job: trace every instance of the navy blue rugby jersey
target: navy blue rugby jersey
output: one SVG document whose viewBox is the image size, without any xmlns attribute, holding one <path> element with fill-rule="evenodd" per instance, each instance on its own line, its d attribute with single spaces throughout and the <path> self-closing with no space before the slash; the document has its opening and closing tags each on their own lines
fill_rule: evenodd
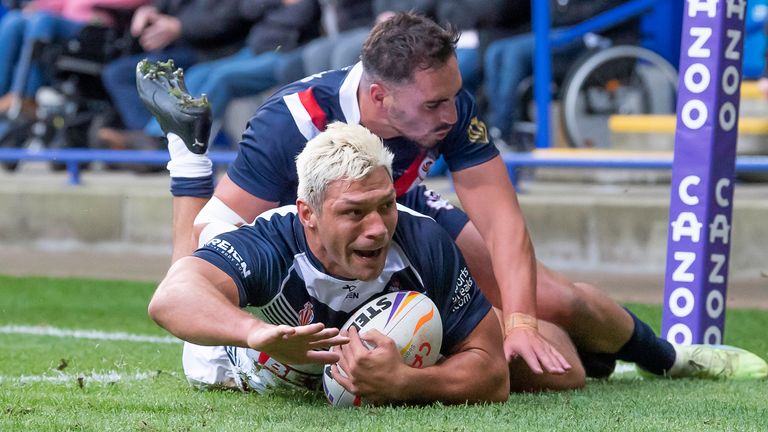
<svg viewBox="0 0 768 432">
<path fill-rule="evenodd" d="M 303 228 L 296 214 L 296 206 L 285 206 L 263 213 L 252 224 L 217 236 L 193 254 L 211 263 L 227 273 L 235 282 L 239 291 L 240 305 L 265 322 L 295 326 L 321 322 L 327 326 L 340 328 L 358 307 L 384 293 L 403 290 L 418 291 L 430 297 L 439 309 L 443 324 L 442 354 L 450 354 L 457 344 L 469 335 L 490 310 L 490 305 L 470 275 L 463 258 L 446 232 L 434 220 L 398 205 L 398 221 L 382 275 L 374 281 L 346 280 L 329 275 L 308 248 Z"/>
<path fill-rule="evenodd" d="M 303 149 L 307 141 L 320 133 L 329 122 L 340 121 L 350 124 L 359 124 L 360 118 L 357 91 L 363 70 L 362 63 L 337 71 L 324 72 L 285 86 L 266 101 L 251 119 L 240 143 L 238 156 L 228 171 L 228 176 L 239 186 L 251 194 L 267 201 L 277 201 L 282 205 L 295 204 L 297 183 L 295 158 Z M 456 99 L 458 121 L 446 137 L 432 149 L 423 149 L 414 142 L 402 137 L 384 140 L 384 144 L 394 153 L 393 170 L 396 193 L 401 196 L 424 179 L 432 163 L 442 154 L 452 172 L 484 163 L 499 154 L 491 142 L 484 123 L 478 119 L 476 104 L 470 93 L 462 89 Z"/>
</svg>

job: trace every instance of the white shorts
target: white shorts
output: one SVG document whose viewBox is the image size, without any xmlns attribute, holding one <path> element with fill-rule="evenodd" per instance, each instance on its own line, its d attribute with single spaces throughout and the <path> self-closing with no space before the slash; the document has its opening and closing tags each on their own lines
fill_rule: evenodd
<svg viewBox="0 0 768 432">
<path fill-rule="evenodd" d="M 287 365 L 274 360 L 267 354 L 256 350 L 238 347 L 202 346 L 185 342 L 182 360 L 184 371 L 189 383 L 200 390 L 219 389 L 237 389 L 262 393 L 279 386 L 295 387 L 316 390 L 320 388 L 322 370 L 324 366 L 315 364 L 299 365 Z"/>
</svg>

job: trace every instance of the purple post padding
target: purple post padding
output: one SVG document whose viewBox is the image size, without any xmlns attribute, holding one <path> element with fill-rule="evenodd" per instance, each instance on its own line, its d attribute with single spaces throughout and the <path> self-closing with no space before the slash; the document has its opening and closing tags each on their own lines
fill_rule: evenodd
<svg viewBox="0 0 768 432">
<path fill-rule="evenodd" d="M 746 0 L 686 0 L 684 8 L 674 158 L 673 162 L 662 334 L 670 342 L 687 345 L 694 343 L 720 344 L 723 337 L 731 230 L 735 164 Z"/>
</svg>

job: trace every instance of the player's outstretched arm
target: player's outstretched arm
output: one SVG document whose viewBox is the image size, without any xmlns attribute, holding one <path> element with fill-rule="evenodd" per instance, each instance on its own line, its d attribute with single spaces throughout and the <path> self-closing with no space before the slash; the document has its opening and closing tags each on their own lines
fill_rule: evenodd
<svg viewBox="0 0 768 432">
<path fill-rule="evenodd" d="M 491 310 L 468 337 L 458 345 L 454 352 L 436 365 L 420 369 L 405 365 L 392 339 L 374 330 L 359 336 L 354 328 L 349 330 L 350 343 L 334 350 L 341 353 L 341 359 L 337 364 L 346 372 L 347 378 L 341 375 L 336 364 L 332 368 L 334 379 L 349 391 L 372 403 L 429 403 L 437 401 L 448 404 L 461 403 L 503 402 L 509 397 L 509 370 L 502 351 L 500 327 L 495 313 Z M 363 345 L 362 340 L 376 347 L 370 350 Z"/>
<path fill-rule="evenodd" d="M 338 354 L 313 351 L 347 343 L 348 337 L 338 335 L 338 329 L 325 327 L 321 324 L 295 327 L 287 326 L 275 326 L 264 322 L 238 307 L 239 295 L 234 281 L 224 272 L 208 262 L 196 257 L 184 257 L 175 263 L 157 289 L 150 303 L 148 311 L 151 318 L 168 331 L 181 339 L 200 345 L 228 345 L 255 348 L 282 362 L 299 364 L 304 363 L 331 363 L 339 360 Z"/>
<path fill-rule="evenodd" d="M 521 356 L 535 374 L 548 373 L 561 374 L 571 367 L 540 333 L 536 327 L 536 261 L 534 251 L 516 195 L 501 158 L 497 156 L 485 163 L 453 173 L 455 188 L 465 210 L 481 235 L 490 254 L 493 269 L 498 287 L 505 327 L 504 350 L 508 361 Z M 457 241 L 461 247 L 461 235 Z M 491 195 L 494 200 L 486 200 Z"/>
</svg>

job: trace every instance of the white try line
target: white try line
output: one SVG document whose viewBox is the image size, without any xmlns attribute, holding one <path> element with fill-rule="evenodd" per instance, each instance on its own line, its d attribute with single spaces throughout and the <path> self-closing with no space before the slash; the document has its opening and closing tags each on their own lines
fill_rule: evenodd
<svg viewBox="0 0 768 432">
<path fill-rule="evenodd" d="M 55 375 L 44 375 L 24 376 L 16 377 L 0 376 L 0 384 L 4 383 L 23 384 L 39 383 L 62 384 L 70 384 L 82 386 L 86 385 L 90 383 L 106 384 L 118 382 L 139 381 L 156 377 L 160 374 L 157 371 L 153 372 L 138 372 L 131 374 L 124 374 L 114 371 L 109 371 L 104 373 L 76 374 L 67 374 L 59 372 Z"/>
<path fill-rule="evenodd" d="M 0 334 L 20 334 L 85 339 L 120 341 L 141 342 L 168 344 L 175 344 L 183 342 L 177 338 L 170 336 L 158 336 L 140 335 L 123 332 L 107 332 L 96 330 L 80 330 L 64 329 L 47 326 L 0 326 Z"/>
</svg>

